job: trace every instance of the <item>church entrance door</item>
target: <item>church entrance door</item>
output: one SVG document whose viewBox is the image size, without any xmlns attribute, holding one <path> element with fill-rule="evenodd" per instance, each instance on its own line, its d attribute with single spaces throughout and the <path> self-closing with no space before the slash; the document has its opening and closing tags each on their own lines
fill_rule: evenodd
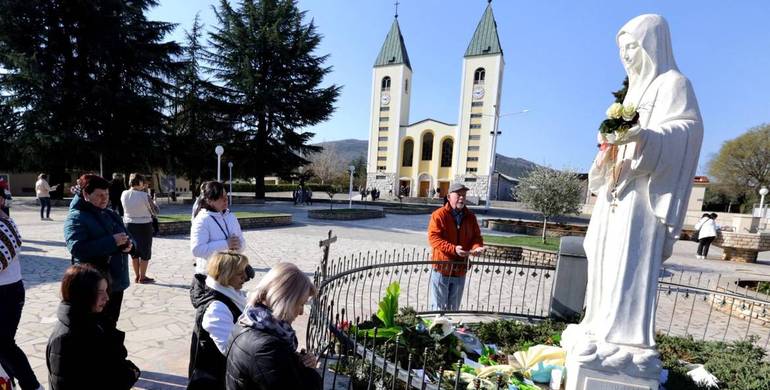
<svg viewBox="0 0 770 390">
<path fill-rule="evenodd" d="M 439 184 L 439 191 L 440 197 L 444 197 L 444 196 L 448 195 L 449 182 L 447 181 L 440 181 Z"/>
<path fill-rule="evenodd" d="M 409 196 L 411 196 L 410 180 L 402 180 L 401 179 L 399 188 L 400 194 L 400 195 L 408 197 Z"/>
<path fill-rule="evenodd" d="M 428 193 L 430 188 L 430 181 L 422 181 L 420 182 L 419 193 L 419 197 L 428 197 Z"/>
</svg>

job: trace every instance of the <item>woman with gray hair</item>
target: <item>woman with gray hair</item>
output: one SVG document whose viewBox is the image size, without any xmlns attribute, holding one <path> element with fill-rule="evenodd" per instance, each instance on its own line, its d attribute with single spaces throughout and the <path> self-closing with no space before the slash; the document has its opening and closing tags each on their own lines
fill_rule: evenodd
<svg viewBox="0 0 770 390">
<path fill-rule="evenodd" d="M 285 389 L 322 389 L 321 377 L 315 370 L 317 363 L 316 357 L 310 354 L 297 353 L 298 341 L 291 324 L 298 316 L 303 314 L 303 309 L 308 300 L 317 294 L 317 290 L 310 279 L 292 263 L 278 263 L 263 277 L 249 301 L 245 310 L 234 327 L 227 353 L 226 381 L 228 390 Z"/>
</svg>

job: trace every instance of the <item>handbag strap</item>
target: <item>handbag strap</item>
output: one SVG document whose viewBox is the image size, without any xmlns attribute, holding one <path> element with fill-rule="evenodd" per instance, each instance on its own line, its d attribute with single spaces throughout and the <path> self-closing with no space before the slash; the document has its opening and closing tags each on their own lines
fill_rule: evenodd
<svg viewBox="0 0 770 390">
<path fill-rule="evenodd" d="M 145 205 L 148 210 L 149 214 L 150 212 L 151 217 L 156 217 L 157 215 L 153 210 L 153 209 L 150 204 L 150 197 L 148 193 L 147 195 Z"/>
</svg>

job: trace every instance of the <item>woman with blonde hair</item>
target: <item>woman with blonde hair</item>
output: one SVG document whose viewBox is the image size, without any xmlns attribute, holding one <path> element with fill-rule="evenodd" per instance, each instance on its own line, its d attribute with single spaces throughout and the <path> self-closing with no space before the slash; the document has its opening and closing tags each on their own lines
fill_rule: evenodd
<svg viewBox="0 0 770 390">
<path fill-rule="evenodd" d="M 207 262 L 207 275 L 195 274 L 200 281 L 196 286 L 203 286 L 194 289 L 191 295 L 196 312 L 196 319 L 191 342 L 188 389 L 225 389 L 225 355 L 229 338 L 235 323 L 241 314 L 246 303 L 246 296 L 241 290 L 244 283 L 252 278 L 253 274 L 247 257 L 236 252 L 216 252 Z"/>
<path fill-rule="evenodd" d="M 233 330 L 231 343 L 227 352 L 226 382 L 228 390 L 285 389 L 322 389 L 321 377 L 315 370 L 317 363 L 315 356 L 297 352 L 298 342 L 291 324 L 298 316 L 303 314 L 304 306 L 310 298 L 316 296 L 317 290 L 310 279 L 292 263 L 278 263 L 263 277 L 249 301 L 246 309 L 237 322 Z"/>
</svg>

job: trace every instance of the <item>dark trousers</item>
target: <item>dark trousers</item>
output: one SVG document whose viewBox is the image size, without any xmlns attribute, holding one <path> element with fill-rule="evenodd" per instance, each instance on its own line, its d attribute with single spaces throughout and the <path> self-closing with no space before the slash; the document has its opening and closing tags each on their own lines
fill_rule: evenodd
<svg viewBox="0 0 770 390">
<path fill-rule="evenodd" d="M 15 337 L 20 319 L 25 300 L 25 292 L 22 280 L 12 284 L 0 286 L 0 363 L 10 376 L 17 379 L 22 390 L 39 388 L 40 384 L 37 379 L 24 352 L 19 348 L 15 341 Z"/>
<path fill-rule="evenodd" d="M 716 237 L 705 237 L 707 238 L 703 238 L 699 239 L 699 244 L 697 250 L 697 255 L 704 256 L 704 257 L 708 255 L 708 252 L 711 244 L 715 238 Z"/>
<path fill-rule="evenodd" d="M 50 216 L 51 205 L 51 201 L 50 197 L 40 197 L 39 200 L 41 207 L 40 212 L 40 216 L 42 220 L 44 217 L 44 210 L 45 212 L 45 218 L 49 218 Z"/>
<path fill-rule="evenodd" d="M 124 294 L 123 290 L 118 292 L 111 292 L 109 295 L 109 301 L 104 307 L 102 314 L 104 318 L 108 323 L 114 327 L 117 327 L 117 323 L 119 319 Z"/>
</svg>

